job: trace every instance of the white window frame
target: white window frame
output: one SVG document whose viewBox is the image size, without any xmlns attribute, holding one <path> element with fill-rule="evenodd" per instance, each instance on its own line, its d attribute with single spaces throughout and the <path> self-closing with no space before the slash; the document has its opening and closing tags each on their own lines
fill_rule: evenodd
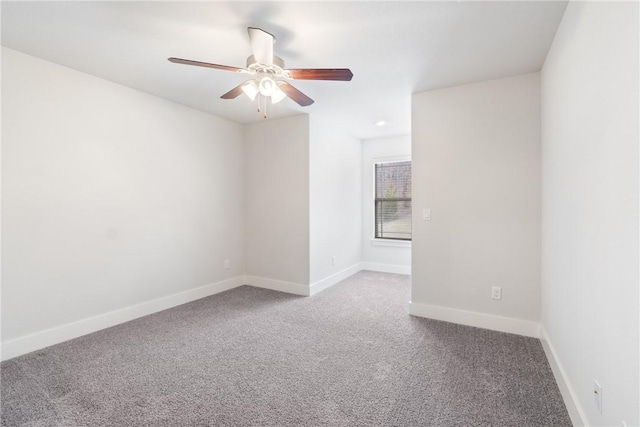
<svg viewBox="0 0 640 427">
<path fill-rule="evenodd" d="M 375 165 L 379 163 L 389 163 L 407 161 L 412 161 L 411 156 L 409 155 L 401 155 L 399 156 L 379 157 L 373 158 L 370 166 L 372 186 L 369 202 L 371 206 L 375 206 L 376 186 Z M 374 246 L 399 247 L 404 248 L 411 247 L 412 240 L 405 240 L 384 238 L 375 238 L 375 207 L 372 212 L 373 226 L 370 231 L 371 235 L 370 244 Z"/>
</svg>

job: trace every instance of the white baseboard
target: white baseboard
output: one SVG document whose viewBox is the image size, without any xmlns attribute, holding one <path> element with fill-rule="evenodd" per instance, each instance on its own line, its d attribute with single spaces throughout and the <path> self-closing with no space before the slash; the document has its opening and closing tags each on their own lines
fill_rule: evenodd
<svg viewBox="0 0 640 427">
<path fill-rule="evenodd" d="M 432 305 L 410 302 L 409 305 L 409 314 L 422 317 L 476 327 L 531 337 L 539 338 L 539 323 L 521 319 L 505 317 L 444 307 Z"/>
<path fill-rule="evenodd" d="M 248 285 L 282 292 L 304 296 L 310 296 L 310 287 L 307 285 L 284 281 L 254 276 L 244 275 L 244 284 Z"/>
<path fill-rule="evenodd" d="M 411 266 L 396 265 L 392 264 L 387 264 L 367 262 L 361 262 L 361 270 L 367 270 L 371 271 L 391 273 L 407 275 L 411 275 Z"/>
<path fill-rule="evenodd" d="M 540 340 L 550 365 L 573 425 L 576 426 L 587 426 L 588 424 L 586 415 L 581 406 L 574 390 L 551 342 L 550 341 L 545 328 L 541 324 L 540 329 Z"/>
<path fill-rule="evenodd" d="M 357 263 L 328 277 L 325 278 L 310 285 L 310 296 L 316 295 L 318 293 L 336 284 L 352 275 L 361 271 L 361 263 Z"/>
<path fill-rule="evenodd" d="M 55 327 L 29 335 L 13 339 L 2 343 L 2 361 L 56 344 L 122 323 L 196 300 L 243 285 L 243 277 L 239 276 L 218 282 L 159 298 L 149 301 Z"/>
</svg>

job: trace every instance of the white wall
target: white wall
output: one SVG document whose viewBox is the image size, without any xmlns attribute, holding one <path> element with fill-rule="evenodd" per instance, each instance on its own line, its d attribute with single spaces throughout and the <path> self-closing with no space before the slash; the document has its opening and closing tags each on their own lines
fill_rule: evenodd
<svg viewBox="0 0 640 427">
<path fill-rule="evenodd" d="M 407 274 L 411 274 L 411 242 L 402 242 L 394 246 L 389 246 L 394 243 L 380 244 L 375 244 L 374 233 L 374 164 L 383 161 L 406 160 L 411 158 L 411 135 L 403 135 L 402 136 L 368 139 L 362 141 L 362 164 L 361 168 L 362 178 L 362 260 L 364 269 L 369 269 Z"/>
<path fill-rule="evenodd" d="M 313 285 L 348 269 L 358 268 L 361 260 L 361 194 L 360 165 L 361 159 L 360 140 L 337 128 L 331 119 L 314 114 L 310 119 L 310 147 L 309 152 L 310 188 L 310 283 Z M 335 256 L 335 264 L 331 258 Z M 349 269 L 345 274 L 353 272 Z"/>
<path fill-rule="evenodd" d="M 638 3 L 588 2 L 570 2 L 542 70 L 542 177 L 543 187 L 542 210 L 542 325 L 577 405 L 578 411 L 587 425 L 618 426 L 624 419 L 629 426 L 640 426 L 639 403 L 639 282 L 638 205 L 639 185 L 638 156 L 639 134 Z M 594 379 L 603 387 L 603 413 L 596 412 L 592 391 Z"/>
<path fill-rule="evenodd" d="M 243 199 L 242 130 L 239 125 L 100 79 L 4 48 L 2 52 L 2 140 L 3 146 L 2 179 L 2 337 L 3 343 L 48 329 L 241 275 L 243 270 Z M 232 259 L 232 269 L 223 270 L 223 259 Z"/>
<path fill-rule="evenodd" d="M 244 162 L 245 178 L 245 274 L 255 277 L 248 283 L 259 286 L 269 286 L 269 281 L 287 282 L 277 289 L 305 294 L 309 284 L 309 119 L 306 114 L 292 117 L 261 122 L 245 126 L 244 136 L 245 140 Z"/>
<path fill-rule="evenodd" d="M 417 94 L 412 99 L 413 216 L 412 293 L 412 313 L 536 336 L 540 301 L 540 123 L 539 73 L 534 73 Z M 502 301 L 490 299 L 491 286 L 502 286 Z M 432 209 L 431 221 L 422 221 L 422 208 Z"/>
</svg>

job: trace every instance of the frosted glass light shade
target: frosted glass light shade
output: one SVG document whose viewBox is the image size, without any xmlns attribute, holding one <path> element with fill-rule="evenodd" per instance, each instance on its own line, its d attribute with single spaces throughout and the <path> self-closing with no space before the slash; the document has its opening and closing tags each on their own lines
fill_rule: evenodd
<svg viewBox="0 0 640 427">
<path fill-rule="evenodd" d="M 242 91 L 253 101 L 256 97 L 259 91 L 257 83 L 253 80 L 250 80 L 246 82 L 241 86 Z"/>
<path fill-rule="evenodd" d="M 278 87 L 276 87 L 276 89 L 274 92 L 271 96 L 271 100 L 273 104 L 277 103 L 283 100 L 286 96 L 286 94 Z"/>
</svg>

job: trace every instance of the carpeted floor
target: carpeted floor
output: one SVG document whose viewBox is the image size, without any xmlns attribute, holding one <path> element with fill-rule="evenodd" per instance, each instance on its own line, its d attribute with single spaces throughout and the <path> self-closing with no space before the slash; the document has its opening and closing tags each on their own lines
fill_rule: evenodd
<svg viewBox="0 0 640 427">
<path fill-rule="evenodd" d="M 408 316 L 405 309 L 409 296 L 409 276 L 362 272 L 313 297 L 307 298 L 244 286 L 1 363 L 1 426 L 471 426 L 567 426 L 571 424 L 539 340 Z"/>
</svg>

